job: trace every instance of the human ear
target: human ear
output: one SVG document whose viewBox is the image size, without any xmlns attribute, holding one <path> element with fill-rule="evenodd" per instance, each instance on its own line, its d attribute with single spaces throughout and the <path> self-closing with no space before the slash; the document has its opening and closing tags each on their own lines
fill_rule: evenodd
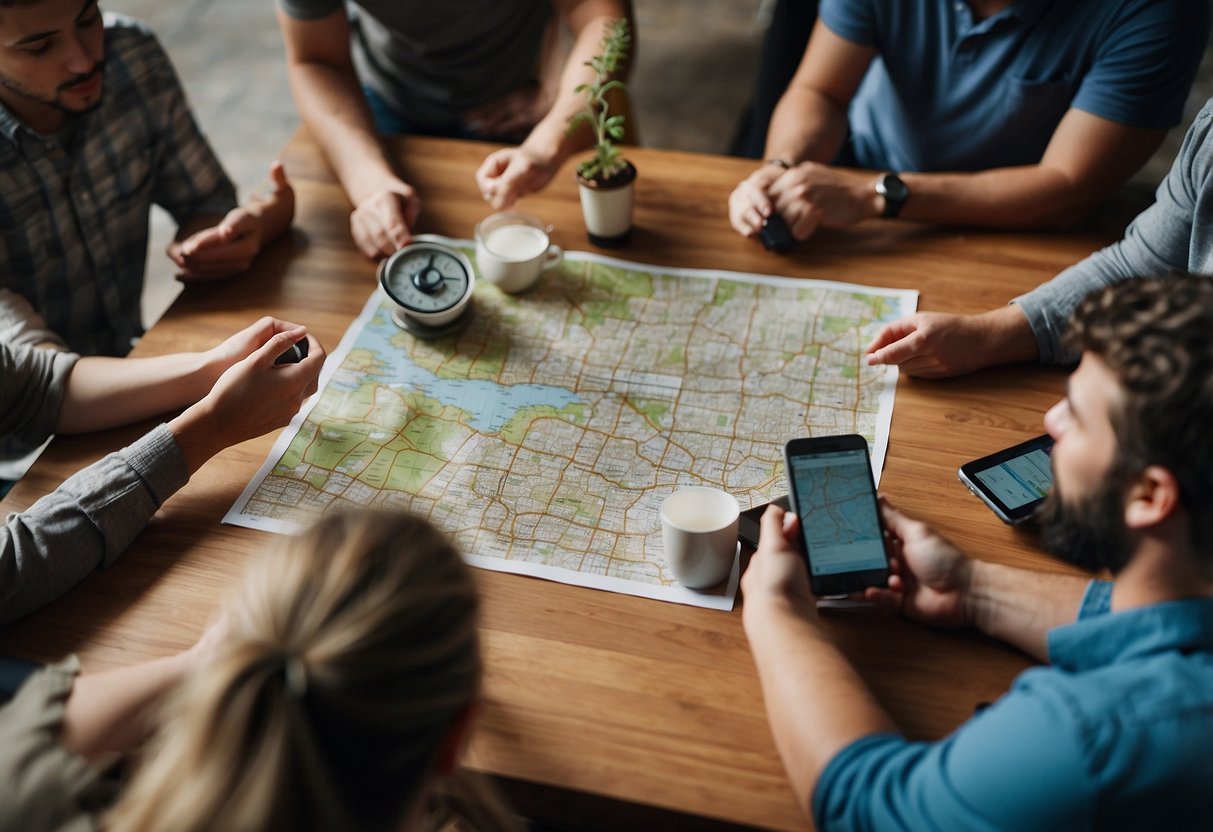
<svg viewBox="0 0 1213 832">
<path fill-rule="evenodd" d="M 1138 530 L 1158 525 L 1174 514 L 1179 504 L 1180 487 L 1172 471 L 1162 466 L 1152 464 L 1139 474 L 1130 488 L 1126 497 L 1124 516 L 1126 527 Z"/>
<path fill-rule="evenodd" d="M 473 728 L 481 707 L 480 700 L 474 700 L 457 711 L 441 742 L 436 760 L 435 773 L 439 776 L 450 776 L 459 769 L 462 756 L 470 740 Z"/>
</svg>

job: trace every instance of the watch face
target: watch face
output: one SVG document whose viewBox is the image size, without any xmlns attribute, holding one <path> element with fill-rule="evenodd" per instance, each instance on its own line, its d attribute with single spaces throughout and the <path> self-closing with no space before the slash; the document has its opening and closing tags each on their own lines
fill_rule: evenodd
<svg viewBox="0 0 1213 832">
<path fill-rule="evenodd" d="M 395 302 L 409 311 L 423 315 L 443 312 L 457 305 L 468 296 L 472 280 L 469 262 L 461 254 L 444 246 L 433 243 L 414 243 L 393 254 L 383 266 L 381 281 L 386 291 Z"/>
<path fill-rule="evenodd" d="M 881 178 L 881 191 L 887 200 L 899 203 L 904 202 L 908 195 L 908 188 L 900 178 L 893 174 L 888 174 Z"/>
</svg>

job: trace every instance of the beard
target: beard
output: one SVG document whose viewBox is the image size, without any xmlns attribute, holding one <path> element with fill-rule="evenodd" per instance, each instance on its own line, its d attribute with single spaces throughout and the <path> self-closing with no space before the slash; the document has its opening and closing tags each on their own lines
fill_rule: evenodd
<svg viewBox="0 0 1213 832">
<path fill-rule="evenodd" d="M 97 75 L 104 72 L 105 60 L 101 59 L 89 72 L 72 78 L 60 84 L 55 93 L 54 97 L 49 97 L 33 92 L 14 79 L 0 74 L 0 85 L 22 97 L 57 110 L 69 115 L 76 115 L 90 112 L 99 107 L 102 101 L 104 90 L 104 83 L 98 93 L 96 100 L 81 107 L 70 107 L 64 104 L 61 99 L 61 93 L 68 88 L 90 80 Z"/>
<path fill-rule="evenodd" d="M 1035 516 L 1041 528 L 1042 545 L 1061 560 L 1089 571 L 1107 569 L 1115 576 L 1127 563 L 1133 548 L 1130 533 L 1124 523 L 1125 478 L 1112 471 L 1092 494 L 1068 502 L 1063 496 L 1057 481 Z"/>
</svg>

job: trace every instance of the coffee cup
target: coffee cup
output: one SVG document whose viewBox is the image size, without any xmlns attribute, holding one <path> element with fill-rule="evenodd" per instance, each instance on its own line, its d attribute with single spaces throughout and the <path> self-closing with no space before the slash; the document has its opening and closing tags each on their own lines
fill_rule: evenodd
<svg viewBox="0 0 1213 832">
<path fill-rule="evenodd" d="M 740 510 L 737 500 L 727 492 L 707 486 L 690 486 L 679 489 L 665 498 L 660 510 L 665 558 L 675 579 L 690 589 L 704 589 L 717 585 L 729 575 L 738 549 L 738 526 Z"/>
<path fill-rule="evenodd" d="M 491 215 L 480 222 L 475 228 L 476 256 L 480 277 L 508 293 L 520 292 L 530 287 L 545 269 L 555 266 L 562 260 L 563 252 L 559 246 L 550 243 L 549 233 L 550 227 L 544 226 L 537 218 L 517 212 L 503 212 Z"/>
</svg>

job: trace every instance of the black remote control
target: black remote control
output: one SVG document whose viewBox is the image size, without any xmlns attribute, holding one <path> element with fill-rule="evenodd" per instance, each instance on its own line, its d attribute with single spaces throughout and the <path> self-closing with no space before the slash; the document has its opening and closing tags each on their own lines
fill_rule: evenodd
<svg viewBox="0 0 1213 832">
<path fill-rule="evenodd" d="M 275 366 L 291 363 L 298 363 L 308 356 L 308 346 L 306 338 L 297 342 L 278 357 L 275 361 Z"/>
<path fill-rule="evenodd" d="M 793 245 L 795 241 L 785 220 L 778 213 L 773 213 L 765 221 L 759 235 L 764 247 L 768 250 L 779 253 L 788 251 Z"/>
</svg>

